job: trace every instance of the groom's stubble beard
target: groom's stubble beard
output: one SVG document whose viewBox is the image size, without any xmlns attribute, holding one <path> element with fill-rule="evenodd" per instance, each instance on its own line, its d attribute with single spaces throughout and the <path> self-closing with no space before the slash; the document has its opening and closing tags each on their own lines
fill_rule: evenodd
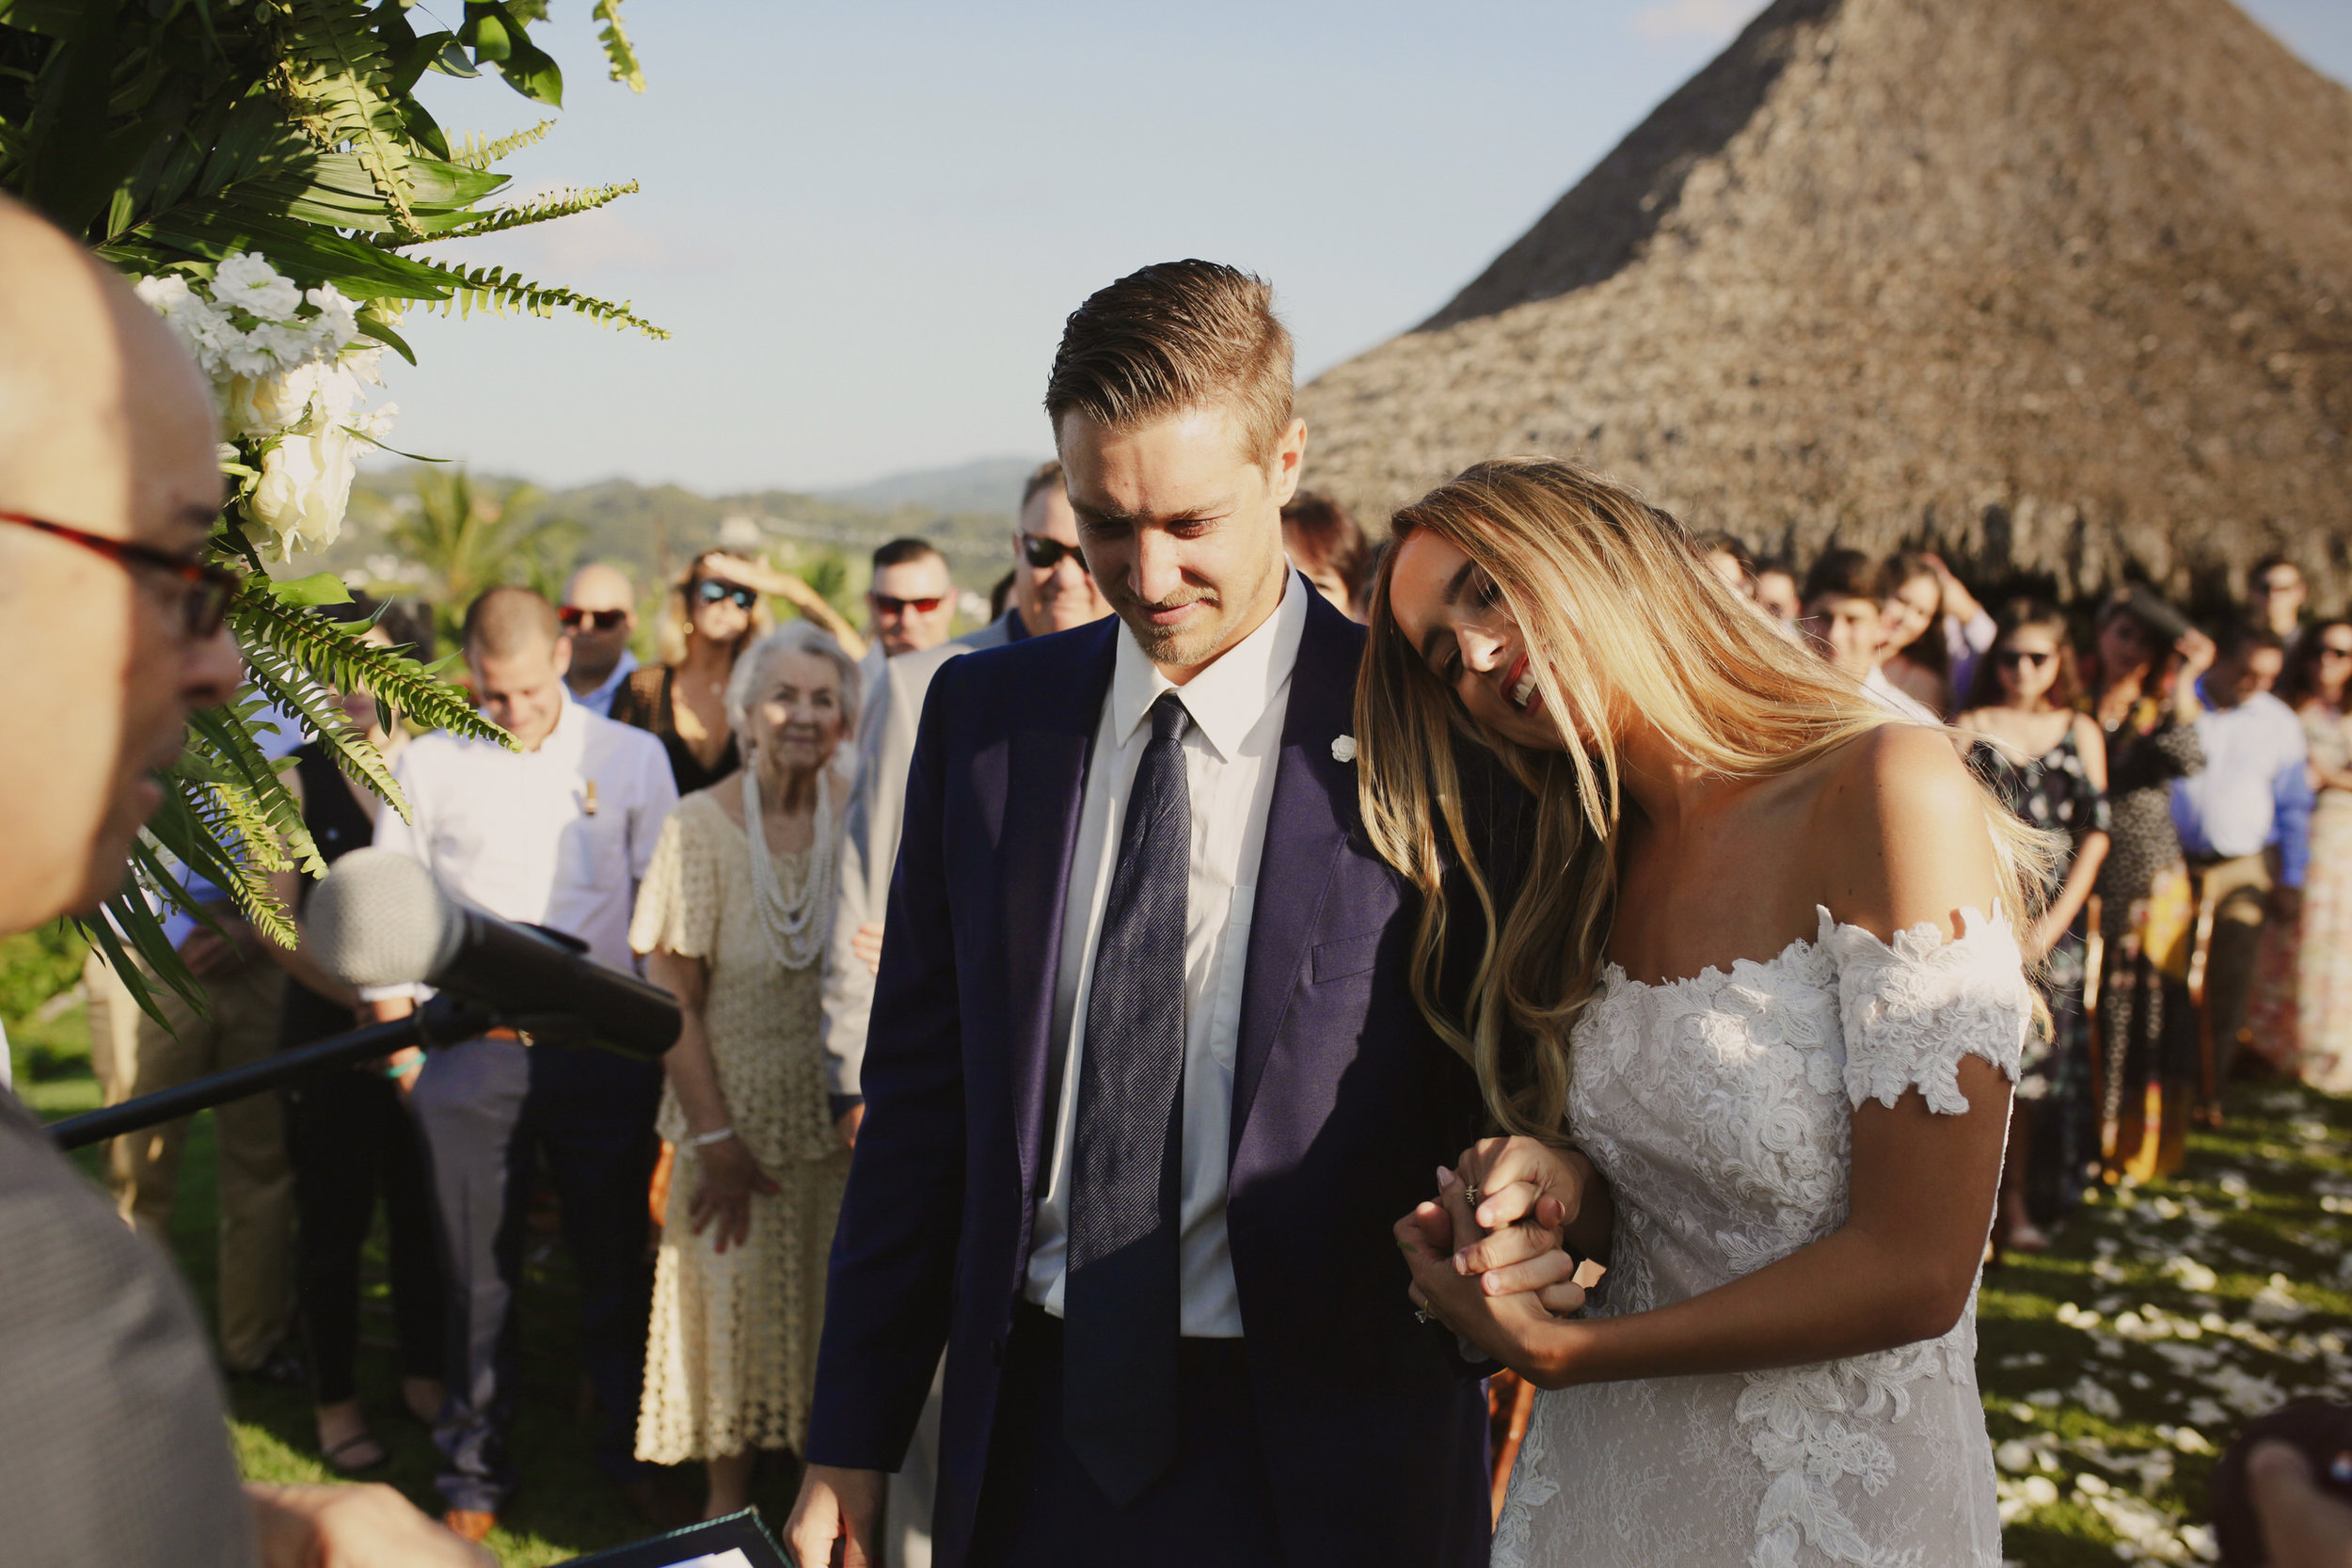
<svg viewBox="0 0 2352 1568">
<path fill-rule="evenodd" d="M 1278 515 L 1267 535 L 1271 546 L 1259 562 L 1259 570 L 1245 591 L 1232 592 L 1188 582 L 1178 594 L 1149 603 L 1133 592 L 1132 569 L 1120 571 L 1115 579 L 1097 578 L 1097 584 L 1140 649 L 1157 666 L 1190 669 L 1213 660 L 1233 641 L 1236 628 L 1262 602 L 1270 610 L 1280 599 L 1280 582 L 1285 567 Z M 1208 606 L 1207 611 L 1174 628 L 1152 624 L 1150 614 L 1197 603 Z"/>
</svg>

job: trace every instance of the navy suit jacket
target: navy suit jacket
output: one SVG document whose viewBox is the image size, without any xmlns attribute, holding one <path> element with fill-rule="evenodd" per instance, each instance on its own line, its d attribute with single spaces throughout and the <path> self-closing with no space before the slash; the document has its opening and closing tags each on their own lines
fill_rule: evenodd
<svg viewBox="0 0 2352 1568">
<path fill-rule="evenodd" d="M 1405 984 L 1416 898 L 1362 835 L 1354 765 L 1334 758 L 1333 740 L 1350 731 L 1362 631 L 1311 594 L 1270 800 L 1235 1056 L 1227 1222 L 1257 1429 L 1254 1434 L 1292 1562 L 1453 1568 L 1486 1562 L 1489 1523 L 1481 1392 L 1442 1329 L 1415 1323 L 1391 1228 L 1482 1126 L 1474 1077 L 1421 1019 Z M 1087 768 L 1122 629 L 1111 620 L 968 656 L 941 669 L 929 692 L 910 776 L 863 1078 L 866 1111 L 836 1232 L 806 1458 L 819 1464 L 889 1471 L 900 1465 L 944 1344 L 947 1356 L 933 1552 L 940 1568 L 963 1568 L 986 1465 L 1003 1354 L 1024 1282 L 1036 1205 L 1051 1175 L 1049 1039 L 1066 894 Z"/>
</svg>

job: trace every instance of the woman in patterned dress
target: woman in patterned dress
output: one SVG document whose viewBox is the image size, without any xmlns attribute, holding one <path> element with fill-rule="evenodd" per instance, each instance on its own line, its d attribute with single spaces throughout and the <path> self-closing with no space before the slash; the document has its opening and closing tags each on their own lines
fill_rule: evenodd
<svg viewBox="0 0 2352 1568">
<path fill-rule="evenodd" d="M 2126 589 L 2106 600 L 2096 617 L 2089 710 L 2106 736 L 2111 847 L 2094 888 L 2101 900 L 2105 952 L 2097 1020 L 2103 1138 L 2112 1130 L 2109 1170 L 2144 1179 L 2170 1173 L 2185 1156 L 2187 1117 L 2198 1083 L 2198 1028 L 2186 983 L 2195 913 L 2183 850 L 2171 813 L 2172 781 L 2201 771 L 2205 760 L 2198 733 L 2196 682 L 2214 660 L 2215 644 L 2148 591 Z"/>
<path fill-rule="evenodd" d="M 2088 1092 L 2088 1044 L 2083 1000 L 2087 903 L 2109 846 L 2105 741 L 2095 721 L 2073 708 L 2078 693 L 2064 614 L 2044 601 L 2018 598 L 2003 608 L 1989 655 L 1979 662 L 1956 727 L 1980 736 L 1970 758 L 2023 821 L 2067 836 L 2072 850 L 2063 884 L 2036 926 L 2020 942 L 2028 964 L 2038 963 L 2051 1024 L 2028 1038 L 2016 1090 L 1994 1247 L 2031 1253 L 2045 1250 L 2049 1240 L 2035 1225 L 2027 1202 L 2029 1171 L 2054 1169 L 2058 1179 L 2058 1208 L 2071 1201 L 2096 1132 Z"/>
<path fill-rule="evenodd" d="M 1974 1374 L 1974 1285 L 1995 1204 L 2010 1094 L 2033 1003 L 2014 930 L 2033 930 L 2054 851 L 1966 770 L 1942 728 L 1899 722 L 1757 618 L 1703 562 L 1682 527 L 1624 489 L 1563 462 L 1484 462 L 1401 513 L 1375 592 L 1355 753 L 1368 833 L 1438 908 L 1450 860 L 1476 878 L 1475 843 L 1462 831 L 1453 741 L 1466 732 L 1496 752 L 1535 798 L 1535 864 L 1556 866 L 1465 938 L 1486 958 L 1467 1017 L 1431 1019 L 1473 1059 L 1492 1115 L 1514 1137 L 1482 1143 L 1395 1231 L 1418 1306 L 1541 1387 L 1492 1548 L 1499 1568 L 1902 1562 L 1920 1568 L 1992 1568 L 2002 1560 L 1992 1455 Z M 1610 1269 L 1594 1302 L 1580 1304 L 1555 1237 Z M 1442 973 L 1444 930 L 1421 933 L 1418 974 Z"/>
<path fill-rule="evenodd" d="M 665 825 L 636 906 L 630 942 L 648 958 L 648 976 L 680 998 L 684 1026 L 665 1060 L 667 1085 L 657 1126 L 676 1149 L 659 1255 L 636 1455 L 654 1464 L 707 1463 L 707 1518 L 745 1507 L 757 1449 L 796 1449 L 804 1441 L 831 1239 L 848 1174 L 848 1148 L 831 1116 L 823 1073 L 818 980 L 833 896 L 839 809 L 831 766 L 840 740 L 854 728 L 858 671 L 834 640 L 806 623 L 795 623 L 746 649 L 728 680 L 725 709 L 746 767 L 680 802 Z"/>
<path fill-rule="evenodd" d="M 2308 628 L 2296 644 L 2279 692 L 2302 721 L 2317 799 L 2312 821 L 2310 860 L 2298 922 L 2273 921 L 2265 935 L 2264 988 L 2250 1023 L 2256 1042 L 2275 1042 L 2278 1059 L 2313 1086 L 2337 1094 L 2352 1093 L 2352 722 L 2346 711 L 2352 685 L 2352 621 L 2337 617 Z"/>
</svg>

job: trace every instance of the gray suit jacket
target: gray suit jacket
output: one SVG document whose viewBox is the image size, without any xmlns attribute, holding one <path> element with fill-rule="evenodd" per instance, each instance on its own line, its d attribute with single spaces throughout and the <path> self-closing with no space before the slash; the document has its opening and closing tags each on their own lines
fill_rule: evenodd
<svg viewBox="0 0 2352 1568">
<path fill-rule="evenodd" d="M 252 1568 L 258 1552 L 228 1437 L 222 1392 L 195 1305 L 169 1264 L 151 1243 L 134 1235 L 11 1094 L 0 1095 L 0 1561 L 47 1564 L 103 1564 L 114 1568 Z"/>
<path fill-rule="evenodd" d="M 827 1087 L 834 1095 L 857 1095 L 875 978 L 854 953 L 850 940 L 862 924 L 882 922 L 897 857 L 907 778 L 923 705 L 932 678 L 950 659 L 971 651 L 1000 646 L 1014 640 L 1011 610 L 1002 617 L 940 647 L 890 658 L 862 699 L 858 729 L 858 766 L 853 796 L 846 813 L 835 902 L 822 985 Z"/>
</svg>

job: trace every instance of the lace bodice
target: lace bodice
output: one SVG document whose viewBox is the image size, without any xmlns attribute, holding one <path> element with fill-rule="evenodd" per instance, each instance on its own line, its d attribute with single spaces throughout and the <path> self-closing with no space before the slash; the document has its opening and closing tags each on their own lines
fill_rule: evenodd
<svg viewBox="0 0 2352 1568">
<path fill-rule="evenodd" d="M 2014 1081 L 2032 1005 L 2020 953 L 2007 921 L 1966 911 L 1958 941 L 1922 925 L 1886 942 L 1821 911 L 1818 939 L 1794 942 L 1774 958 L 1650 987 L 1612 967 L 1572 1037 L 1571 1129 L 1612 1189 L 1616 1217 L 1610 1277 L 1589 1311 L 1606 1317 L 1670 1305 L 1755 1271 L 1837 1229 L 1847 1216 L 1851 1113 L 1869 1100 L 1891 1105 L 1915 1087 L 1938 1114 L 1966 1109 L 1956 1076 L 1962 1056 L 1979 1055 Z M 1959 1323 L 1941 1338 L 1836 1362 L 1751 1373 L 1576 1386 L 1539 1398 L 1494 1542 L 1494 1568 L 1670 1563 L 1992 1565 L 2001 1561 L 1992 1462 L 1974 1378 L 1974 1299 Z"/>
</svg>

